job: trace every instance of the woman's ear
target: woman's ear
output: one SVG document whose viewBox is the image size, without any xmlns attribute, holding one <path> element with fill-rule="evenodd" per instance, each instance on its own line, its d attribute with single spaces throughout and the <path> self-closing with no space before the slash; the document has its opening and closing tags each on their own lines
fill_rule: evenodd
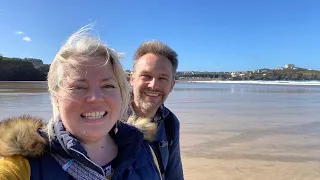
<svg viewBox="0 0 320 180">
<path fill-rule="evenodd" d="M 52 97 L 53 106 L 55 107 L 58 112 L 59 112 L 59 101 L 57 97 Z"/>
</svg>

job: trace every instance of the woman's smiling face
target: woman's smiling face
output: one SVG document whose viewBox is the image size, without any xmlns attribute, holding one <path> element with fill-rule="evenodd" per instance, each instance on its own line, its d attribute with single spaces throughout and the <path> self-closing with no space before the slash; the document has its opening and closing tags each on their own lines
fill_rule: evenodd
<svg viewBox="0 0 320 180">
<path fill-rule="evenodd" d="M 98 141 L 105 137 L 112 128 L 120 116 L 121 106 L 121 95 L 119 86 L 110 61 L 106 64 L 102 65 L 105 60 L 104 58 L 97 58 L 87 61 L 88 63 L 75 65 L 67 74 L 64 80 L 62 80 L 62 88 L 58 91 L 57 98 L 57 103 L 59 111 L 59 114 L 66 129 L 68 131 L 80 140 L 84 142 L 89 141 Z"/>
</svg>

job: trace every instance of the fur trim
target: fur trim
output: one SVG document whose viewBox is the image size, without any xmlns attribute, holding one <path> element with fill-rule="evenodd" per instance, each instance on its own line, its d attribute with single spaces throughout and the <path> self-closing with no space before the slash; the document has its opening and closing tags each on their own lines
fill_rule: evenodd
<svg viewBox="0 0 320 180">
<path fill-rule="evenodd" d="M 139 129 L 144 135 L 144 139 L 150 142 L 152 142 L 154 139 L 156 135 L 157 129 L 157 124 L 153 122 L 151 122 L 151 119 L 147 118 L 141 118 L 134 115 L 133 115 L 128 118 L 127 123 L 132 125 Z"/>
<path fill-rule="evenodd" d="M 0 156 L 6 157 L 16 155 L 20 155 L 31 158 L 41 156 L 44 152 L 47 144 L 47 140 L 38 133 L 39 129 L 44 129 L 47 125 L 39 118 L 28 115 L 24 115 L 16 118 L 10 118 L 4 119 L 0 121 Z M 157 130 L 157 124 L 151 121 L 147 118 L 139 118 L 135 116 L 129 116 L 127 123 L 132 125 L 139 129 L 144 135 L 144 139 L 150 142 L 154 140 Z"/>
<path fill-rule="evenodd" d="M 42 121 L 42 119 L 28 115 L 24 115 L 16 118 L 8 118 L 0 121 L 0 156 L 4 156 L 21 155 L 27 157 L 36 157 L 41 156 L 44 152 L 46 144 L 46 140 L 38 133 L 38 129 L 45 128 L 45 124 Z"/>
</svg>

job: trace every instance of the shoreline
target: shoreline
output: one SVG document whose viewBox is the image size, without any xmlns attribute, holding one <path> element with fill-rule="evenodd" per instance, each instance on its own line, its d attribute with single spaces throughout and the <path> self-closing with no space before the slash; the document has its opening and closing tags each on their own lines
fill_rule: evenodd
<svg viewBox="0 0 320 180">
<path fill-rule="evenodd" d="M 313 86 L 320 86 L 320 81 L 288 81 L 282 80 L 274 81 L 270 81 L 256 80 L 258 81 L 250 80 L 244 80 L 240 81 L 232 80 L 177 80 L 177 82 L 199 83 L 209 83 L 228 84 L 245 84 L 264 85 L 286 85 Z M 17 83 L 40 82 L 45 83 L 48 81 L 0 81 L 0 83 Z"/>
<path fill-rule="evenodd" d="M 199 81 L 187 80 L 185 81 L 177 81 L 180 82 L 199 83 L 211 83 L 228 84 L 246 84 L 263 85 L 291 85 L 308 86 L 320 86 L 320 81 L 260 81 L 262 80 L 256 81 L 231 81 L 213 80 L 207 80 Z"/>
</svg>

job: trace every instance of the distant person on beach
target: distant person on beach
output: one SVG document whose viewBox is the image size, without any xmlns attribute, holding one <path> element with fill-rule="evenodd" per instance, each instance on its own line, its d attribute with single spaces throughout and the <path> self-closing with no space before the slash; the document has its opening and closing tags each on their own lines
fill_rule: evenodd
<svg viewBox="0 0 320 180">
<path fill-rule="evenodd" d="M 110 179 L 121 180 L 125 179 L 132 180 L 160 180 L 161 176 L 156 157 L 148 142 L 142 138 L 149 135 L 141 133 L 138 129 L 119 120 L 127 116 L 127 110 L 130 99 L 130 89 L 124 72 L 119 60 L 118 54 L 89 33 L 91 26 L 86 26 L 72 35 L 60 49 L 52 63 L 48 75 L 48 86 L 53 107 L 53 117 L 47 125 L 39 119 L 25 115 L 15 119 L 6 119 L 0 123 L 0 156 L 4 156 L 0 161 L 0 180 L 24 179 L 39 180 L 84 179 L 101 180 Z"/>
<path fill-rule="evenodd" d="M 131 107 L 131 116 L 128 121 L 137 121 L 141 118 L 148 118 L 157 125 L 157 130 L 155 139 L 150 143 L 156 154 L 163 179 L 168 180 L 179 180 L 184 179 L 183 175 L 183 171 L 180 153 L 180 125 L 177 118 L 169 109 L 164 106 L 164 103 L 175 84 L 175 75 L 178 65 L 177 53 L 164 43 L 157 41 L 148 41 L 142 43 L 135 52 L 133 61 L 133 71 L 130 77 L 130 83 L 133 89 Z"/>
</svg>

